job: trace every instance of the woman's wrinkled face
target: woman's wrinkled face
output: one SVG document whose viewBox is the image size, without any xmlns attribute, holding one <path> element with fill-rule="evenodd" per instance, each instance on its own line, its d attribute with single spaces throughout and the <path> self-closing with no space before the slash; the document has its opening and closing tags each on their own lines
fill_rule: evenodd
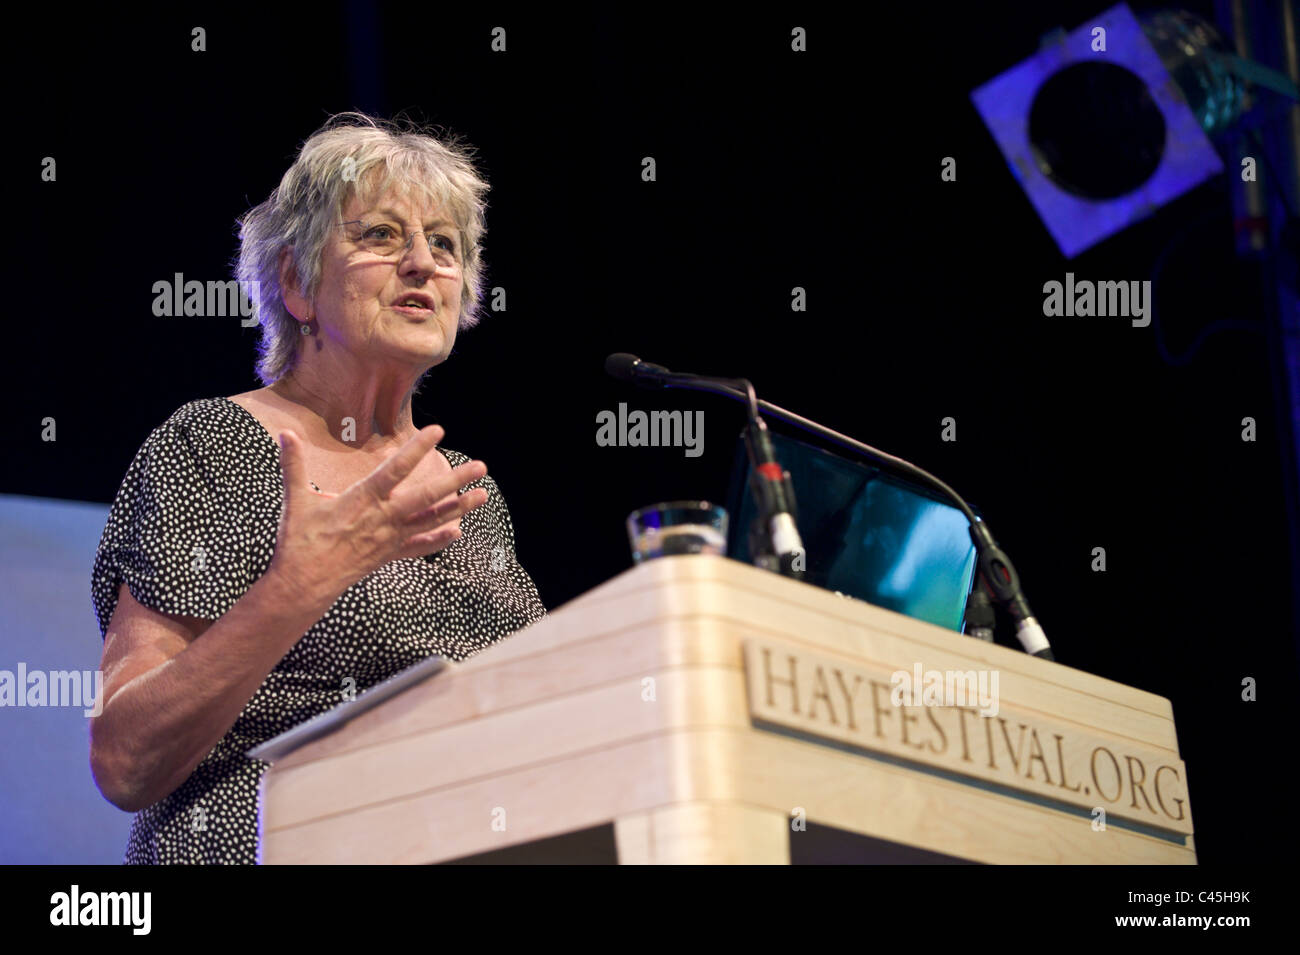
<svg viewBox="0 0 1300 955">
<path fill-rule="evenodd" d="M 416 366 L 422 371 L 442 362 L 451 352 L 457 332 L 464 280 L 462 238 L 448 210 L 439 208 L 420 195 L 391 189 L 370 197 L 355 196 L 345 205 L 341 219 L 323 250 L 320 282 L 314 298 L 315 316 L 323 341 L 341 346 L 357 358 L 367 362 Z"/>
</svg>

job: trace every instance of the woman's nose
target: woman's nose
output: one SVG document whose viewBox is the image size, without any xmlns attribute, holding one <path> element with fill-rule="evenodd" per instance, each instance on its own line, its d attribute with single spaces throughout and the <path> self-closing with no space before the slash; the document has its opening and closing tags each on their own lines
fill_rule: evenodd
<svg viewBox="0 0 1300 955">
<path fill-rule="evenodd" d="M 430 250 L 429 239 L 424 232 L 414 232 L 408 238 L 402 259 L 403 270 L 418 268 L 420 272 L 434 273 L 440 266 Z"/>
</svg>

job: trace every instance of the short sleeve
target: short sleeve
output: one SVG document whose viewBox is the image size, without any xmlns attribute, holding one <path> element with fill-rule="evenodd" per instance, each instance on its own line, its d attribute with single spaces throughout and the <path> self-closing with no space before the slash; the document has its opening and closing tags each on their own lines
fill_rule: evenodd
<svg viewBox="0 0 1300 955">
<path fill-rule="evenodd" d="M 508 507 L 497 483 L 489 476 L 485 476 L 482 484 L 490 493 L 485 505 L 491 517 L 499 542 L 514 555 L 516 548 L 515 534 Z"/>
<path fill-rule="evenodd" d="M 113 503 L 97 550 L 92 577 L 92 597 L 102 635 L 106 635 L 124 581 L 137 602 L 159 612 L 214 620 L 225 614 L 253 582 L 246 539 L 238 512 L 233 508 L 223 476 L 228 473 L 237 450 L 221 440 L 220 432 L 199 422 L 192 402 L 152 432 L 141 447 L 129 467 Z"/>
<path fill-rule="evenodd" d="M 510 513 L 503 494 L 496 482 L 490 475 L 485 475 L 480 483 L 488 492 L 488 499 L 483 505 L 492 537 L 492 554 L 490 565 L 493 571 L 504 575 L 530 602 L 534 602 L 541 615 L 545 615 L 546 611 L 535 583 L 519 562 L 516 551 L 516 538 Z"/>
</svg>

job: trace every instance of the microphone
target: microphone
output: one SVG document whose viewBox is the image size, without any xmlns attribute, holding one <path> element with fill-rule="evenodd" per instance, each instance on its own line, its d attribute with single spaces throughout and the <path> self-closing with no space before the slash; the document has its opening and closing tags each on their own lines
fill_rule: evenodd
<svg viewBox="0 0 1300 955">
<path fill-rule="evenodd" d="M 797 508 L 790 474 L 777 461 L 767 426 L 758 412 L 758 402 L 752 385 L 747 379 L 731 379 L 672 372 L 663 366 L 645 362 L 630 353 L 616 353 L 608 356 L 605 363 L 605 371 L 615 378 L 649 388 L 660 388 L 672 386 L 691 387 L 732 395 L 739 389 L 747 394 L 750 414 L 745 435 L 746 447 L 751 465 L 751 490 L 758 508 L 760 521 L 767 533 L 768 545 L 778 566 L 768 568 L 801 580 L 806 570 L 806 557 L 795 519 Z"/>
<path fill-rule="evenodd" d="M 752 489 L 760 499 L 760 513 L 788 506 L 789 512 L 794 512 L 794 499 L 788 473 L 782 471 L 783 481 L 778 493 L 775 458 L 760 460 L 772 451 L 765 425 L 757 413 L 759 407 L 789 423 L 876 462 L 881 467 L 933 488 L 962 511 L 970 526 L 969 531 L 977 551 L 977 573 L 983 577 L 989 592 L 983 596 L 997 600 L 1016 622 L 1017 636 L 1027 654 L 1055 661 L 1045 632 L 1034 616 L 1021 589 L 1018 576 L 1008 556 L 997 545 L 989 529 L 955 490 L 922 468 L 756 397 L 752 384 L 747 379 L 718 379 L 672 372 L 662 366 L 647 363 L 628 353 L 615 353 L 606 359 L 606 371 L 615 378 L 654 388 L 678 387 L 715 393 L 748 402 L 751 422 L 745 437 L 755 475 L 763 474 Z M 991 635 L 986 630 L 993 625 L 984 614 L 981 597 L 972 596 L 978 622 L 972 621 L 972 635 L 984 639 Z M 774 542 L 781 539 L 787 558 L 793 558 L 792 542 L 799 540 L 784 533 L 790 525 L 783 523 L 768 528 Z M 759 465 L 775 465 L 760 472 Z M 798 553 L 802 561 L 802 544 L 798 542 Z M 788 560 L 782 560 L 783 572 Z"/>
<path fill-rule="evenodd" d="M 967 627 L 967 635 L 988 642 L 993 642 L 996 623 L 996 612 L 981 578 L 977 575 L 968 599 L 965 620 Z"/>
<path fill-rule="evenodd" d="M 998 546 L 986 524 L 980 519 L 970 525 L 969 532 L 979 554 L 978 561 L 979 572 L 992 592 L 1015 622 L 1017 637 L 1028 654 L 1050 660 L 1054 660 L 1046 635 L 1033 614 L 1021 589 L 1018 575 L 1008 556 Z"/>
<path fill-rule="evenodd" d="M 751 476 L 751 490 L 758 505 L 760 518 L 767 530 L 770 548 L 778 563 L 780 573 L 801 580 L 806 570 L 806 559 L 802 542 L 795 519 L 796 507 L 791 477 L 777 461 L 768 429 L 761 417 L 755 416 L 749 423 L 745 433 L 746 445 L 752 467 Z"/>
<path fill-rule="evenodd" d="M 664 379 L 673 374 L 663 366 L 644 362 L 635 356 L 627 353 L 616 353 L 608 356 L 605 363 L 605 371 L 612 377 L 646 387 L 664 387 Z"/>
</svg>

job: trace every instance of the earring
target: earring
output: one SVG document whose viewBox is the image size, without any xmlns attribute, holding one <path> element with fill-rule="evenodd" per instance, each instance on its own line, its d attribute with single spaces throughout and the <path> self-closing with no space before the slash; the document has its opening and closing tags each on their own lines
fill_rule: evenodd
<svg viewBox="0 0 1300 955">
<path fill-rule="evenodd" d="M 305 322 L 301 326 L 301 331 L 304 336 L 308 336 L 311 335 L 311 329 L 309 323 Z"/>
</svg>

